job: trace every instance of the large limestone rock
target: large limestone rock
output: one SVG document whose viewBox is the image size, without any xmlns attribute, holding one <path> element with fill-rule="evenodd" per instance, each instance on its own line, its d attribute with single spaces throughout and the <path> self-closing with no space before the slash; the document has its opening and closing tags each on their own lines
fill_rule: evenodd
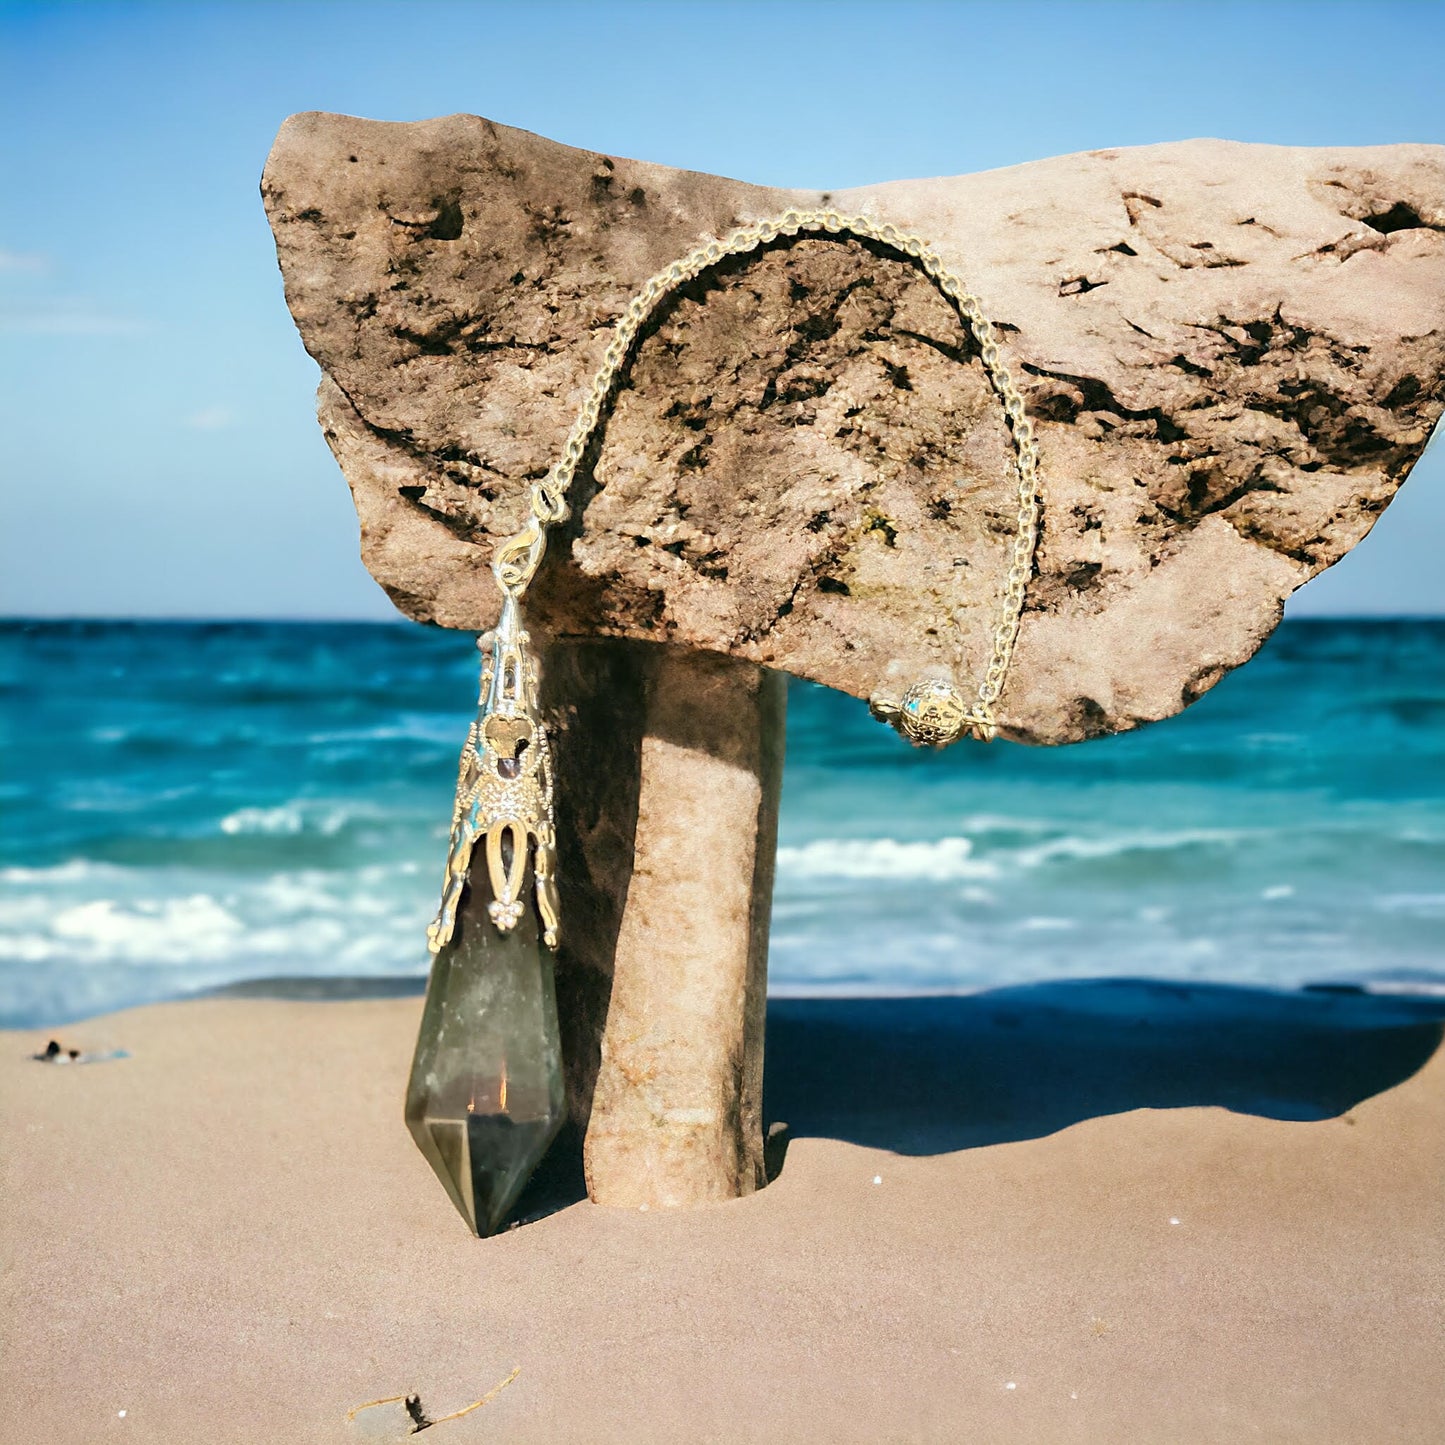
<svg viewBox="0 0 1445 1445">
<path fill-rule="evenodd" d="M 829 206 L 924 234 L 978 293 L 1003 336 L 1038 429 L 1044 508 L 1036 571 L 999 718 L 1015 740 L 1064 743 L 1174 714 L 1251 654 L 1278 621 L 1284 597 L 1364 536 L 1421 451 L 1445 401 L 1445 148 L 1310 150 L 1199 142 L 1066 157 L 991 173 L 838 193 L 783 192 L 572 149 L 471 116 L 404 125 L 304 114 L 283 127 L 262 182 L 293 315 L 323 374 L 320 419 L 355 494 L 366 563 L 402 610 L 415 619 L 480 630 L 496 620 L 493 548 L 524 521 L 528 487 L 553 464 L 620 313 L 642 281 L 707 237 L 792 206 Z M 534 630 L 577 642 L 550 648 L 544 701 L 557 729 L 563 933 L 557 978 L 573 1112 L 587 1126 L 586 1165 L 593 1198 L 632 1205 L 694 1203 L 747 1192 L 762 1182 L 761 1059 L 766 945 L 783 728 L 778 668 L 866 697 L 942 672 L 970 697 L 982 675 L 1016 517 L 1006 437 L 973 344 L 926 277 L 887 249 L 841 238 L 802 237 L 717 266 L 668 302 L 643 334 L 528 604 Z"/>
<path fill-rule="evenodd" d="M 489 625 L 497 603 L 487 570 L 493 543 L 520 525 L 528 483 L 552 465 L 621 308 L 642 281 L 704 237 L 789 206 L 826 204 L 924 233 L 979 294 L 1004 335 L 1038 427 L 1045 507 L 1037 570 L 1000 717 L 1015 739 L 1057 744 L 1171 715 L 1250 655 L 1279 619 L 1283 598 L 1366 534 L 1423 447 L 1445 398 L 1445 147 L 1313 150 L 1201 141 L 1064 157 L 973 176 L 889 184 L 832 194 L 777 190 L 576 150 L 468 115 L 405 125 L 310 113 L 285 123 L 262 183 L 292 308 L 306 345 L 324 370 L 320 416 L 357 499 L 367 565 L 407 615 L 461 628 Z M 984 664 L 1013 516 L 1004 432 L 973 348 L 949 307 L 911 263 L 860 242 L 806 237 L 723 265 L 684 290 L 646 333 L 536 593 L 533 618 L 555 634 L 661 639 L 773 666 L 861 696 L 942 671 L 970 693 Z"/>
</svg>

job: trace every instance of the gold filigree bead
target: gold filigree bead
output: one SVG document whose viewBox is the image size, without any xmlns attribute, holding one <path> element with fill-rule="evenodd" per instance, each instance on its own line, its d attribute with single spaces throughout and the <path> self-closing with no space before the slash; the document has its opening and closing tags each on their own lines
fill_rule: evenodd
<svg viewBox="0 0 1445 1445">
<path fill-rule="evenodd" d="M 916 683 L 904 694 L 895 716 L 889 719 L 901 734 L 917 746 L 942 747 L 956 741 L 968 727 L 970 722 L 968 708 L 954 687 L 945 681 L 935 679 Z"/>
</svg>

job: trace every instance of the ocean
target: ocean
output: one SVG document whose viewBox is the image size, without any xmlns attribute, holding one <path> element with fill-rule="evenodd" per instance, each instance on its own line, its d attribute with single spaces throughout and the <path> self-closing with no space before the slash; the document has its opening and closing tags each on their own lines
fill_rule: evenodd
<svg viewBox="0 0 1445 1445">
<path fill-rule="evenodd" d="M 1049 980 L 1130 978 L 1239 984 L 1280 990 L 1358 985 L 1385 992 L 1445 992 L 1445 621 L 1286 622 L 1258 655 L 1176 720 L 1061 750 L 963 744 L 939 754 L 914 751 L 852 699 L 793 682 L 770 967 L 775 995 L 960 993 Z M 0 1025 L 32 1028 L 256 978 L 425 975 L 425 931 L 439 886 L 458 750 L 474 708 L 476 655 L 470 636 L 401 624 L 18 622 L 0 625 Z"/>
</svg>

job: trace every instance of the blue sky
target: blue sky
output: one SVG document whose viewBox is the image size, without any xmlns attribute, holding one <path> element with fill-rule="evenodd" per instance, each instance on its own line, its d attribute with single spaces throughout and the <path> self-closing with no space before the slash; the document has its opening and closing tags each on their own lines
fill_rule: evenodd
<svg viewBox="0 0 1445 1445">
<path fill-rule="evenodd" d="M 351 501 L 312 416 L 316 374 L 287 317 L 256 183 L 276 128 L 293 111 L 321 108 L 398 121 L 469 110 L 567 143 L 771 184 L 840 188 L 882 179 L 967 172 L 1078 150 L 1204 136 L 1322 146 L 1445 140 L 1439 73 L 1445 46 L 1445 5 L 1438 3 L 1236 3 L 1232 0 L 1018 3 L 814 0 L 810 3 L 508 3 L 504 0 L 148 4 L 0 3 L 0 120 L 6 177 L 0 214 L 0 405 L 0 613 L 50 615 L 394 617 L 360 565 Z M 1437 443 L 1369 540 L 1292 603 L 1292 613 L 1445 613 L 1445 443 Z"/>
</svg>

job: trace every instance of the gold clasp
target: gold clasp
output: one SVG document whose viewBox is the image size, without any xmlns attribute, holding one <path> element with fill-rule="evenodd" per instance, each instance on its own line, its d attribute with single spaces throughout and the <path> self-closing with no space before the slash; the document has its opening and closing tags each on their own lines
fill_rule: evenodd
<svg viewBox="0 0 1445 1445">
<path fill-rule="evenodd" d="M 539 567 L 546 549 L 546 530 L 537 519 L 533 517 L 524 528 L 498 546 L 493 562 L 494 574 L 504 594 L 518 598 L 526 589 Z"/>
</svg>

